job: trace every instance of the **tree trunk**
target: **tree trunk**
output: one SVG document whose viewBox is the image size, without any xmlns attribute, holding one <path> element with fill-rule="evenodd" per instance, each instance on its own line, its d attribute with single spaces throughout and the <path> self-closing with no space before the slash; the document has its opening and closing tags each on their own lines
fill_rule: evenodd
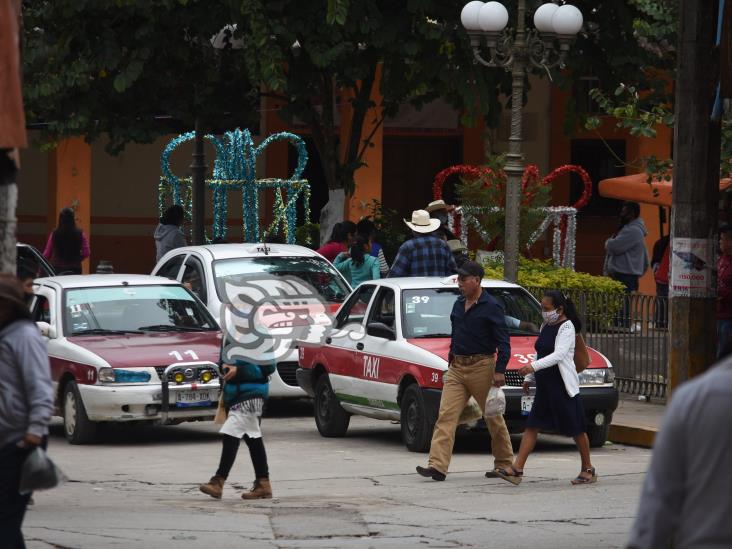
<svg viewBox="0 0 732 549">
<path fill-rule="evenodd" d="M 713 61 L 714 39 L 717 21 L 718 1 L 687 0 L 681 2 L 677 76 L 676 83 L 676 120 L 674 140 L 674 152 L 671 256 L 669 390 L 707 369 L 715 360 L 716 326 L 716 294 L 713 281 L 714 275 L 719 190 L 720 122 L 711 119 L 712 103 L 720 66 Z"/>
<path fill-rule="evenodd" d="M 5 166 L 6 162 L 0 162 L 0 181 L 0 272 L 16 274 L 16 231 L 17 221 L 15 216 L 16 212 L 17 196 L 17 186 L 14 181 L 14 173 L 5 171 Z"/>
<path fill-rule="evenodd" d="M 343 220 L 344 216 L 345 200 L 345 192 L 343 188 L 337 189 L 329 189 L 329 198 L 327 204 L 321 209 L 320 216 L 320 239 L 321 245 L 326 243 L 330 236 L 332 230 L 335 224 Z"/>
</svg>

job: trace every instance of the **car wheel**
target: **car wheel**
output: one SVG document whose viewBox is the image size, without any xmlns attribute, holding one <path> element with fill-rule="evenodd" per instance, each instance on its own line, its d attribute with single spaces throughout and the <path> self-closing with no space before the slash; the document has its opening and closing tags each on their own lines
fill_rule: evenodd
<svg viewBox="0 0 732 549">
<path fill-rule="evenodd" d="M 62 399 L 64 428 L 64 433 L 68 441 L 72 444 L 84 444 L 92 441 L 96 435 L 97 424 L 89 420 L 82 400 L 76 382 L 71 381 L 65 386 Z"/>
<path fill-rule="evenodd" d="M 324 374 L 319 377 L 316 383 L 315 392 L 315 407 L 314 414 L 317 428 L 320 434 L 325 437 L 342 437 L 346 434 L 350 421 L 350 416 L 341 406 L 329 382 L 328 376 Z"/>
<path fill-rule="evenodd" d="M 421 390 L 417 384 L 412 384 L 405 390 L 401 400 L 401 429 L 402 439 L 409 451 L 416 452 L 426 452 L 429 450 L 434 427 L 434 423 L 430 420 Z"/>
<path fill-rule="evenodd" d="M 587 426 L 587 434 L 590 446 L 594 448 L 602 447 L 608 439 L 610 420 L 607 416 L 605 422 L 599 426 L 593 424 Z"/>
</svg>

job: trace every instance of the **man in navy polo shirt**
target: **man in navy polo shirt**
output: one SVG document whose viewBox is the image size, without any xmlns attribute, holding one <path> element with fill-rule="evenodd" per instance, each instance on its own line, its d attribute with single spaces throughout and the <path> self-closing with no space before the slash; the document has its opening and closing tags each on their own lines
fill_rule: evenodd
<svg viewBox="0 0 732 549">
<path fill-rule="evenodd" d="M 462 295 L 456 300 L 451 314 L 452 334 L 448 370 L 444 377 L 439 413 L 431 443 L 428 468 L 417 466 L 417 472 L 421 475 L 439 481 L 445 480 L 452 454 L 456 430 L 460 415 L 470 396 L 474 397 L 481 407 L 485 406 L 486 399 L 491 386 L 500 387 L 505 384 L 505 371 L 510 355 L 510 343 L 503 309 L 494 298 L 481 288 L 481 281 L 484 274 L 482 266 L 469 260 L 458 269 L 458 285 Z M 503 416 L 484 417 L 491 436 L 494 469 L 510 466 L 513 460 L 513 453 L 509 434 Z M 485 476 L 495 476 L 489 472 Z"/>
</svg>

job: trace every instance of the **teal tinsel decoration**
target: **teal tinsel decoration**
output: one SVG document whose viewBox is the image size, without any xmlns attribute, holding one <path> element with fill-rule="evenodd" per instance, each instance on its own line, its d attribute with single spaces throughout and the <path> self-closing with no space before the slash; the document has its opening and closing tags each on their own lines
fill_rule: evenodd
<svg viewBox="0 0 732 549">
<path fill-rule="evenodd" d="M 302 199 L 306 221 L 309 221 L 310 188 L 308 182 L 301 178 L 308 159 L 305 143 L 299 136 L 288 132 L 281 132 L 269 136 L 256 147 L 249 129 L 226 132 L 221 138 L 211 135 L 204 136 L 213 144 L 216 152 L 212 179 L 206 180 L 207 187 L 213 192 L 213 235 L 208 240 L 225 239 L 228 227 L 228 191 L 242 191 L 242 212 L 243 238 L 245 242 L 257 242 L 283 227 L 284 234 L 288 243 L 295 243 L 295 234 L 298 200 Z M 159 187 L 158 207 L 161 215 L 169 201 L 184 207 L 188 221 L 192 220 L 192 182 L 190 177 L 181 178 L 172 173 L 169 162 L 171 154 L 180 144 L 194 139 L 195 133 L 189 132 L 180 135 L 170 141 L 161 155 L 161 175 Z M 298 161 L 294 171 L 288 179 L 256 179 L 256 160 L 271 143 L 287 140 L 294 145 L 298 154 Z M 273 188 L 275 197 L 274 208 L 274 218 L 269 226 L 262 230 L 258 212 L 260 191 Z"/>
</svg>

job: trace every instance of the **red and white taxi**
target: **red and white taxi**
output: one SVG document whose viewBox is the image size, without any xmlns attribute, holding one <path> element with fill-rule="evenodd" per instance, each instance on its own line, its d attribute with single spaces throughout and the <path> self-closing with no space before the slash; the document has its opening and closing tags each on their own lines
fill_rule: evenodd
<svg viewBox="0 0 732 549">
<path fill-rule="evenodd" d="M 351 413 L 373 418 L 400 421 L 403 441 L 410 451 L 427 451 L 439 408 L 444 371 L 447 367 L 451 330 L 450 313 L 459 292 L 455 277 L 444 278 L 390 278 L 363 283 L 351 294 L 336 316 L 336 331 L 321 344 L 300 343 L 297 378 L 301 387 L 315 399 L 315 419 L 319 432 L 326 437 L 345 436 Z M 482 285 L 504 308 L 511 341 L 511 358 L 506 371 L 506 421 L 510 431 L 520 433 L 534 397 L 522 395 L 523 378 L 517 370 L 535 357 L 534 345 L 541 320 L 540 305 L 532 295 L 520 286 L 501 281 L 484 280 Z M 593 446 L 604 445 L 612 417 L 618 403 L 618 394 L 613 384 L 614 374 L 611 363 L 600 352 L 590 349 L 592 363 L 580 376 L 580 393 L 587 417 L 588 435 Z"/>
<path fill-rule="evenodd" d="M 36 279 L 34 286 L 35 297 L 31 306 L 32 315 L 47 341 L 58 412 L 64 418 L 64 434 L 73 445 L 93 441 L 98 422 L 125 422 L 142 421 L 166 424 L 212 419 L 215 415 L 220 388 L 218 366 L 221 338 L 217 323 L 194 295 L 179 283 L 165 278 L 143 275 L 108 275 L 60 276 Z"/>
</svg>

